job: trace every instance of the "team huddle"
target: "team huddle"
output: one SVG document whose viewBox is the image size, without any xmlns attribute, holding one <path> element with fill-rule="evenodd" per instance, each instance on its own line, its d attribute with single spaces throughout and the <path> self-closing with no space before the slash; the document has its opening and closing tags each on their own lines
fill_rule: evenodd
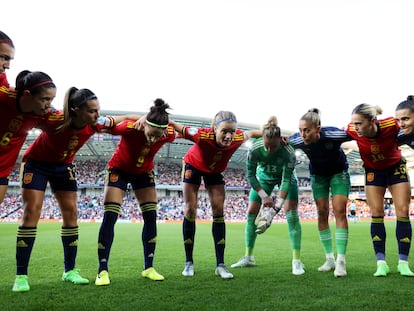
<svg viewBox="0 0 414 311">
<path fill-rule="evenodd" d="M 221 110 L 215 115 L 210 128 L 196 128 L 179 124 L 168 116 L 169 103 L 157 98 L 146 115 L 101 116 L 98 96 L 88 89 L 71 88 L 66 91 L 62 111 L 54 108 L 52 102 L 56 95 L 56 86 L 51 77 L 40 71 L 23 71 L 16 77 L 15 86 L 10 88 L 5 72 L 14 56 L 14 44 L 8 36 L 0 31 L 0 101 L 2 109 L 0 128 L 0 203 L 4 200 L 10 175 L 29 130 L 33 128 L 42 129 L 41 133 L 24 153 L 20 175 L 23 209 L 22 221 L 17 230 L 16 245 L 16 275 L 12 291 L 17 292 L 30 291 L 28 267 L 36 235 L 47 184 L 49 183 L 62 214 L 61 240 L 64 252 L 64 270 L 61 280 L 77 284 L 90 284 L 89 280 L 81 276 L 76 266 L 76 260 L 79 234 L 77 202 L 78 187 L 73 162 L 78 151 L 95 133 L 104 132 L 122 137 L 107 165 L 104 193 L 104 216 L 99 230 L 97 250 L 99 264 L 95 281 L 96 286 L 109 286 L 109 259 L 114 237 L 114 228 L 122 208 L 122 201 L 130 184 L 139 204 L 143 219 L 142 238 L 144 261 L 141 276 L 158 282 L 165 279 L 153 266 L 157 236 L 157 203 L 156 180 L 153 172 L 155 155 L 164 144 L 173 142 L 177 136 L 194 142 L 185 154 L 182 167 L 183 211 L 182 235 L 185 254 L 183 277 L 192 277 L 195 273 L 193 254 L 195 241 L 197 206 L 200 185 L 204 183 L 212 210 L 212 232 L 215 248 L 215 274 L 222 279 L 233 279 L 233 274 L 225 264 L 226 228 L 224 214 L 226 191 L 223 175 L 232 156 L 243 143 L 252 138 L 253 144 L 249 148 L 246 163 L 247 178 L 250 185 L 249 204 L 246 217 L 245 255 L 230 268 L 249 267 L 257 264 L 253 253 L 257 235 L 265 233 L 277 213 L 284 208 L 292 253 L 292 275 L 302 275 L 306 271 L 301 259 L 302 230 L 298 212 L 298 185 L 295 169 L 296 160 L 295 149 L 301 149 L 308 157 L 312 192 L 318 212 L 318 231 L 325 257 L 318 271 L 323 272 L 333 271 L 335 277 L 346 277 L 346 253 L 348 242 L 348 224 L 346 209 L 351 185 L 347 159 L 341 145 L 346 141 L 356 140 L 365 171 L 365 193 L 371 213 L 371 237 L 377 265 L 374 277 L 386 277 L 390 270 L 385 253 L 384 196 L 387 189 L 391 192 L 396 213 L 396 234 L 399 258 L 397 269 L 402 276 L 414 277 L 408 263 L 412 234 L 409 212 L 411 190 L 406 163 L 398 146 L 404 144 L 414 146 L 414 97 L 410 96 L 396 107 L 395 116 L 378 120 L 382 110 L 377 106 L 361 104 L 352 109 L 350 122 L 346 129 L 322 125 L 318 108 L 309 109 L 299 120 L 299 131 L 289 137 L 283 137 L 276 117 L 271 116 L 261 129 L 244 131 L 238 128 L 235 113 Z M 329 224 L 330 205 L 335 217 L 335 232 L 331 231 Z"/>
</svg>

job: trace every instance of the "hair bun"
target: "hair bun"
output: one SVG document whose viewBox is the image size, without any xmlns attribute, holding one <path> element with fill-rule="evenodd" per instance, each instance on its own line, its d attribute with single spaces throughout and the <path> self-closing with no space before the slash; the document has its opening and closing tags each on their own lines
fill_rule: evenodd
<svg viewBox="0 0 414 311">
<path fill-rule="evenodd" d="M 154 102 L 155 106 L 161 106 L 165 104 L 164 100 L 159 98 L 157 98 Z"/>
</svg>

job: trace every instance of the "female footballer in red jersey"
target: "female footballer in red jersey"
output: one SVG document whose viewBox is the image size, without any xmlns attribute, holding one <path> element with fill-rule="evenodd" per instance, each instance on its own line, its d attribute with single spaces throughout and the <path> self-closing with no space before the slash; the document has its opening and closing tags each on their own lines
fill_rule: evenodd
<svg viewBox="0 0 414 311">
<path fill-rule="evenodd" d="M 386 262 L 385 248 L 386 242 L 386 232 L 384 224 L 384 197 L 387 187 L 392 195 L 397 219 L 396 230 L 399 257 L 398 270 L 402 276 L 414 276 L 408 265 L 408 259 L 411 243 L 412 229 L 409 217 L 409 207 L 411 195 L 410 185 L 406 167 L 406 160 L 402 157 L 401 152 L 398 148 L 397 135 L 400 130 L 396 120 L 392 117 L 380 120 L 376 117 L 383 112 L 380 107 L 366 104 L 359 104 L 352 112 L 351 122 L 348 126 L 347 132 L 358 144 L 360 156 L 364 163 L 365 175 L 365 189 L 367 201 L 372 214 L 371 235 L 377 262 L 377 269 L 373 276 L 387 276 L 390 270 Z"/>
<path fill-rule="evenodd" d="M 165 278 L 153 268 L 153 262 L 156 245 L 157 229 L 156 225 L 157 211 L 157 195 L 155 187 L 155 179 L 153 171 L 154 165 L 154 157 L 157 152 L 165 143 L 171 142 L 176 138 L 175 130 L 181 133 L 184 126 L 169 120 L 167 110 L 170 106 L 161 99 L 157 99 L 146 116 L 145 125 L 139 131 L 134 128 L 134 121 L 126 120 L 110 130 L 113 135 L 122 135 L 116 150 L 108 163 L 108 169 L 105 187 L 104 210 L 104 217 L 100 228 L 98 240 L 98 250 L 99 266 L 95 284 L 99 286 L 110 284 L 108 269 L 109 256 L 114 237 L 114 227 L 121 210 L 122 201 L 127 189 L 128 182 L 130 183 L 140 206 L 144 223 L 142 231 L 142 240 L 144 255 L 144 269 L 141 273 L 142 276 L 155 281 L 161 281 Z"/>
<path fill-rule="evenodd" d="M 30 257 L 37 233 L 37 226 L 41 213 L 46 188 L 48 181 L 60 208 L 63 221 L 61 231 L 61 236 L 64 252 L 64 263 L 65 269 L 61 280 L 77 284 L 89 284 L 88 280 L 80 276 L 78 271 L 75 267 L 78 241 L 77 206 L 77 185 L 73 162 L 77 151 L 82 147 L 93 134 L 106 128 L 96 124 L 99 116 L 100 105 L 97 96 L 88 89 L 79 89 L 72 87 L 66 92 L 64 102 L 64 113 L 57 112 L 50 117 L 41 134 L 26 151 L 23 157 L 24 164 L 22 178 L 22 195 L 24 212 L 22 223 L 17 230 L 16 259 L 16 276 L 13 291 L 20 292 L 30 290 L 27 274 Z M 116 123 L 122 121 L 131 116 L 106 118 L 106 124 L 109 129 Z"/>
<path fill-rule="evenodd" d="M 19 73 L 16 79 L 16 88 L 12 90 L 0 85 L 0 103 L 1 109 L 0 122 L 0 203 L 3 202 L 8 186 L 10 172 L 11 172 L 18 156 L 21 148 L 28 134 L 28 131 L 35 127 L 39 127 L 47 118 L 51 110 L 51 104 L 56 95 L 56 87 L 51 78 L 45 73 L 36 71 L 32 72 L 26 70 Z"/>
<path fill-rule="evenodd" d="M 10 61 L 14 59 L 15 52 L 15 48 L 12 40 L 4 32 L 0 31 L 0 87 L 4 86 L 8 88 L 10 86 L 9 85 L 5 71 L 10 68 Z"/>
<path fill-rule="evenodd" d="M 225 183 L 222 174 L 225 170 L 232 155 L 247 139 L 261 137 L 262 134 L 260 130 L 252 130 L 244 132 L 237 128 L 237 122 L 236 117 L 232 112 L 226 111 L 219 111 L 213 119 L 211 128 L 194 128 L 187 126 L 183 129 L 183 137 L 196 143 L 187 151 L 184 158 L 183 177 L 183 193 L 185 202 L 183 228 L 183 236 L 186 259 L 185 267 L 181 274 L 184 276 L 194 276 L 193 252 L 196 227 L 196 212 L 198 201 L 198 193 L 202 177 L 210 200 L 213 216 L 212 232 L 215 246 L 216 262 L 216 267 L 215 274 L 225 279 L 233 278 L 233 274 L 229 272 L 224 263 L 225 235 L 225 225 L 223 208 L 225 199 Z"/>
</svg>

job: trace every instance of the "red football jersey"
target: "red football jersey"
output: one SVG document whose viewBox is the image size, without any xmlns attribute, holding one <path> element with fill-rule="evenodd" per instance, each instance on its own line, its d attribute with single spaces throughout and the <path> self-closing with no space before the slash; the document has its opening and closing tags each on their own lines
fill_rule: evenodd
<svg viewBox="0 0 414 311">
<path fill-rule="evenodd" d="M 37 126 L 46 120 L 49 114 L 43 116 L 39 116 L 29 113 L 23 113 L 20 111 L 16 101 L 16 92 L 7 88 L 4 86 L 0 86 L 0 105 L 1 109 L 0 120 L 0 177 L 4 178 L 8 176 L 13 168 L 22 146 L 28 134 L 28 131 Z"/>
<path fill-rule="evenodd" d="M 174 141 L 176 134 L 172 125 L 169 125 L 165 132 L 165 136 L 161 137 L 157 142 L 151 145 L 148 143 L 143 131 L 139 131 L 134 128 L 134 123 L 137 121 L 125 120 L 112 129 L 111 132 L 114 135 L 121 135 L 121 139 L 113 155 L 108 163 L 109 168 L 117 168 L 130 174 L 140 174 L 147 173 L 153 170 L 154 166 L 154 157 L 157 152 L 165 143 Z"/>
<path fill-rule="evenodd" d="M 30 159 L 37 161 L 58 164 L 68 164 L 72 163 L 76 155 L 76 153 L 88 140 L 94 133 L 99 132 L 102 128 L 101 126 L 93 125 L 88 125 L 81 129 L 75 129 L 71 127 L 67 127 L 62 131 L 58 131 L 57 128 L 63 123 L 64 117 L 62 111 L 57 111 L 50 116 L 46 124 L 42 127 L 43 131 L 39 136 L 29 147 L 24 154 L 23 159 L 24 162 Z"/>
<path fill-rule="evenodd" d="M 218 147 L 215 141 L 215 135 L 213 129 L 209 128 L 198 128 L 198 129 L 186 126 L 184 130 L 184 138 L 191 140 L 195 143 L 187 152 L 184 157 L 184 161 L 202 172 L 209 173 L 221 173 L 226 169 L 230 159 L 234 153 L 245 141 L 244 133 L 241 129 L 237 129 L 232 142 L 230 146 L 222 148 L 223 147 Z"/>
<path fill-rule="evenodd" d="M 373 138 L 361 137 L 356 133 L 354 125 L 350 123 L 347 128 L 347 132 L 358 144 L 360 155 L 365 167 L 371 169 L 383 170 L 391 167 L 400 161 L 402 156 L 398 147 L 397 136 L 399 131 L 399 127 L 396 121 L 393 117 L 390 117 L 382 120 L 378 120 L 377 126 L 378 124 L 379 133 Z"/>
<path fill-rule="evenodd" d="M 8 88 L 10 87 L 9 82 L 8 82 L 6 74 L 4 72 L 0 74 L 0 86 L 6 86 Z"/>
</svg>

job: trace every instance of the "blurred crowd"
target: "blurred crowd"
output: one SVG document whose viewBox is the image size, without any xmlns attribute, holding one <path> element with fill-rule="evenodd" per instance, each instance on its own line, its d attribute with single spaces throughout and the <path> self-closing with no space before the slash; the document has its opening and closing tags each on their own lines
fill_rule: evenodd
<svg viewBox="0 0 414 311">
<path fill-rule="evenodd" d="M 104 185 L 106 161 L 83 161 L 76 166 L 77 181 L 81 185 Z M 183 220 L 183 198 L 179 195 L 171 195 L 169 196 L 160 196 L 158 202 L 158 218 L 160 221 Z M 102 194 L 95 196 L 79 194 L 78 211 L 80 220 L 100 220 L 103 216 L 103 188 Z M 245 220 L 248 203 L 248 193 L 246 189 L 245 194 L 232 194 L 232 191 L 228 191 L 225 208 L 225 217 L 227 221 L 241 222 Z M 181 165 L 176 163 L 158 163 L 154 170 L 157 177 L 156 181 L 157 185 L 181 185 Z M 3 219 L 7 214 L 7 220 L 13 221 L 21 218 L 23 211 L 21 207 L 21 195 L 8 193 L 0 208 L 0 215 Z M 124 198 L 120 218 L 127 221 L 142 221 L 142 216 L 133 192 L 127 192 Z M 300 218 L 304 220 L 317 220 L 316 206 L 310 192 L 300 194 L 299 205 Z M 245 171 L 229 168 L 224 174 L 227 187 L 248 188 Z M 61 219 L 61 214 L 57 202 L 53 196 L 46 194 L 44 202 L 41 219 Z M 210 204 L 207 195 L 199 197 L 197 218 L 201 220 L 212 220 Z M 357 219 L 370 217 L 369 207 L 364 200 L 356 200 L 356 215 Z M 11 181 L 19 182 L 19 165 L 16 166 L 11 175 Z M 386 206 L 387 216 L 394 216 L 393 204 Z M 299 179 L 299 185 L 303 187 L 309 186 L 309 179 Z M 285 219 L 282 210 L 276 217 L 276 221 Z M 411 215 L 414 215 L 414 208 L 411 208 Z M 334 220 L 333 213 L 330 218 Z"/>
</svg>

